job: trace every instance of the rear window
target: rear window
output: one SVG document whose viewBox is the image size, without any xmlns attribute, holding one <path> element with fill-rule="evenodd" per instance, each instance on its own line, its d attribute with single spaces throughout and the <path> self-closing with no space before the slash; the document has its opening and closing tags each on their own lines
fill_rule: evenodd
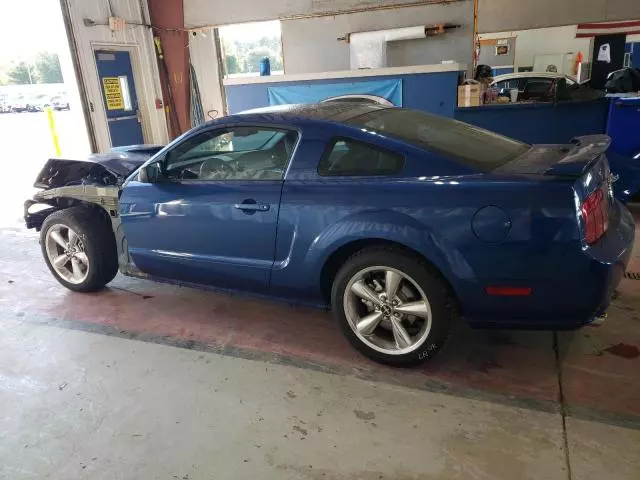
<svg viewBox="0 0 640 480">
<path fill-rule="evenodd" d="M 453 157 L 459 162 L 482 171 L 491 171 L 509 162 L 530 149 L 529 145 L 468 124 L 443 117 L 413 110 L 390 108 L 371 112 L 351 119 L 349 123 L 402 140 L 421 148 Z"/>
</svg>

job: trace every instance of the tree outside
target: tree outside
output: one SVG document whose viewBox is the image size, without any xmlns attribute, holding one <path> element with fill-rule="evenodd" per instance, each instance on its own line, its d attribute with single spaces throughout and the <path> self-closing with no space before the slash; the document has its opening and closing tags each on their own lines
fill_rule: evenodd
<svg viewBox="0 0 640 480">
<path fill-rule="evenodd" d="M 35 65 L 38 77 L 39 83 L 63 83 L 63 78 L 59 59 L 57 54 L 49 52 L 42 52 L 37 54 L 35 62 Z"/>
<path fill-rule="evenodd" d="M 40 52 L 35 57 L 33 62 L 22 60 L 12 62 L 8 65 L 0 65 L 0 71 L 4 73 L 0 76 L 0 80 L 5 80 L 1 83 L 12 85 L 42 84 L 59 83 L 63 83 L 63 79 L 59 60 L 57 54 L 49 52 Z"/>
<path fill-rule="evenodd" d="M 15 64 L 8 70 L 7 75 L 9 84 L 22 85 L 28 84 L 35 83 L 35 72 L 32 72 L 32 67 L 30 67 L 28 63 L 22 61 Z"/>
<path fill-rule="evenodd" d="M 227 55 L 225 59 L 226 69 L 227 74 L 232 74 L 239 73 L 241 70 L 240 64 L 237 57 L 234 55 Z"/>
<path fill-rule="evenodd" d="M 260 69 L 260 62 L 264 57 L 268 57 L 270 61 L 271 69 L 274 70 L 281 70 L 282 67 L 281 62 L 274 52 L 267 48 L 263 47 L 259 47 L 252 50 L 247 53 L 246 62 L 246 71 L 251 72 L 258 72 Z"/>
<path fill-rule="evenodd" d="M 228 74 L 258 73 L 260 69 L 260 60 L 265 57 L 269 58 L 272 71 L 283 71 L 283 64 L 281 54 L 281 43 L 278 26 L 278 34 L 263 35 L 261 37 L 237 34 L 226 36 L 224 30 L 221 30 L 221 37 L 224 54 L 224 63 L 227 76 Z"/>
</svg>

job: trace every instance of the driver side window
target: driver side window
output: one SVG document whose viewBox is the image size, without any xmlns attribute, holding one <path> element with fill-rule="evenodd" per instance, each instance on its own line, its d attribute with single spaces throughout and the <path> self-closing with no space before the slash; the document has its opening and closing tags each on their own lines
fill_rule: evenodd
<svg viewBox="0 0 640 480">
<path fill-rule="evenodd" d="M 298 138 L 298 132 L 293 130 L 275 129 L 260 127 L 243 126 L 224 129 L 208 130 L 182 143 L 167 154 L 164 166 L 164 174 L 167 178 L 179 180 L 282 180 Z"/>
</svg>

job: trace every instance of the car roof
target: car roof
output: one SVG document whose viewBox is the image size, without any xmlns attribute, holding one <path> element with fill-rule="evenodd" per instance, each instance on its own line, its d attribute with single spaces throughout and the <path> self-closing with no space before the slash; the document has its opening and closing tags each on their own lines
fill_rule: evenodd
<svg viewBox="0 0 640 480">
<path fill-rule="evenodd" d="M 550 72 L 514 72 L 512 73 L 504 74 L 495 76 L 492 83 L 497 83 L 497 82 L 515 78 L 566 78 L 578 84 L 577 78 L 562 73 Z"/>
<path fill-rule="evenodd" d="M 361 115 L 372 112 L 381 110 L 393 107 L 376 104 L 345 102 L 336 102 L 314 104 L 297 104 L 273 106 L 254 109 L 244 111 L 226 118 L 227 121 L 256 122 L 268 122 L 281 121 L 286 122 L 300 120 L 307 120 L 324 121 L 342 123 Z"/>
</svg>

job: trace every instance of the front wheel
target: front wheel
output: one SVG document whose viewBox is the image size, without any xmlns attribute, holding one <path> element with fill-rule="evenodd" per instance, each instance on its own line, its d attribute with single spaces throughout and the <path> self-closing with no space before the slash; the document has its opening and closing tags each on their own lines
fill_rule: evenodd
<svg viewBox="0 0 640 480">
<path fill-rule="evenodd" d="M 332 308 L 343 332 L 351 344 L 364 355 L 376 361 L 395 366 L 409 366 L 421 363 L 433 357 L 442 347 L 448 335 L 451 322 L 457 313 L 444 283 L 431 266 L 417 257 L 399 250 L 382 247 L 374 247 L 357 252 L 341 268 L 334 281 L 332 291 Z"/>
<path fill-rule="evenodd" d="M 44 258 L 51 272 L 60 283 L 71 290 L 81 292 L 92 292 L 101 289 L 115 277 L 118 269 L 116 245 L 113 233 L 103 220 L 98 217 L 98 213 L 81 206 L 55 212 L 48 216 L 42 225 L 40 242 Z"/>
</svg>

